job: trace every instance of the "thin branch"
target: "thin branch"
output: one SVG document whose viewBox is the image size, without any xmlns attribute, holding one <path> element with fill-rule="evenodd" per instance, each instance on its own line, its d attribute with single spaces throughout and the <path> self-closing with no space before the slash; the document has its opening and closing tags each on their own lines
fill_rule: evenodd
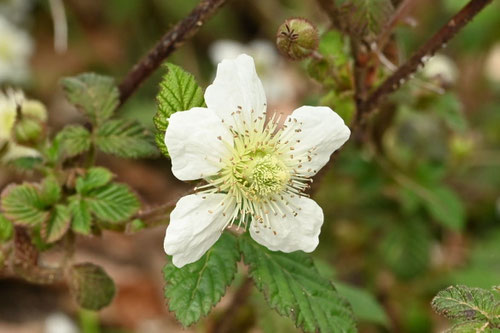
<svg viewBox="0 0 500 333">
<path fill-rule="evenodd" d="M 419 67 L 424 65 L 424 62 L 436 53 L 440 49 L 444 47 L 448 41 L 452 38 L 469 22 L 487 5 L 493 0 L 472 0 L 459 12 L 418 50 L 414 55 L 393 74 L 380 85 L 368 98 L 363 104 L 361 110 L 360 118 L 374 110 L 385 96 L 397 90 Z"/>
<path fill-rule="evenodd" d="M 193 10 L 189 15 L 177 24 L 161 38 L 161 39 L 129 72 L 125 77 L 119 86 L 120 94 L 120 103 L 123 104 L 135 91 L 142 83 L 147 78 L 160 66 L 164 59 L 170 55 L 174 51 L 185 41 L 194 35 L 209 18 L 214 15 L 217 10 L 227 1 L 225 0 L 202 0 Z"/>
</svg>

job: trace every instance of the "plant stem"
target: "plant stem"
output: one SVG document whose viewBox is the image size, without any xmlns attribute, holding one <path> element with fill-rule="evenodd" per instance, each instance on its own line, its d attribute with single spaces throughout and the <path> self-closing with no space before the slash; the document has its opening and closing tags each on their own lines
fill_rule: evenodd
<svg viewBox="0 0 500 333">
<path fill-rule="evenodd" d="M 401 85 L 407 81 L 411 74 L 417 71 L 418 67 L 424 65 L 425 60 L 432 56 L 440 49 L 446 46 L 446 43 L 452 38 L 485 7 L 493 1 L 491 0 L 471 0 L 467 5 L 454 16 L 433 36 L 422 46 L 416 51 L 412 57 L 378 87 L 367 99 L 362 105 L 358 118 L 362 118 L 367 114 L 374 110 L 385 96 L 397 90 Z"/>
<path fill-rule="evenodd" d="M 193 10 L 190 14 L 177 24 L 161 38 L 159 42 L 129 71 L 119 86 L 120 96 L 120 104 L 122 104 L 133 94 L 146 78 L 148 78 L 161 64 L 166 57 L 167 57 L 180 46 L 189 38 L 193 36 L 201 27 L 227 0 L 202 0 Z"/>
</svg>

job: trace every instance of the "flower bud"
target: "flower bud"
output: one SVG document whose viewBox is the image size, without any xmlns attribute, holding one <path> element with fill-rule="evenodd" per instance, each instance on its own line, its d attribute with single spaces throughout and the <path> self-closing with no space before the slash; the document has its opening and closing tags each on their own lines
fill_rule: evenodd
<svg viewBox="0 0 500 333">
<path fill-rule="evenodd" d="M 47 111 L 44 105 L 40 102 L 36 100 L 25 100 L 22 104 L 22 113 L 23 115 L 32 117 L 40 121 L 45 122 L 47 119 Z"/>
<path fill-rule="evenodd" d="M 317 50 L 319 43 L 319 36 L 316 27 L 309 21 L 303 18 L 293 18 L 291 19 L 287 19 L 279 28 L 277 34 L 277 46 L 281 53 L 292 60 L 301 60 L 308 57 Z"/>
<path fill-rule="evenodd" d="M 29 118 L 24 118 L 15 124 L 15 128 L 14 130 L 16 141 L 20 143 L 25 143 L 29 142 L 34 141 L 41 135 L 42 131 L 42 126 L 39 121 Z"/>
</svg>

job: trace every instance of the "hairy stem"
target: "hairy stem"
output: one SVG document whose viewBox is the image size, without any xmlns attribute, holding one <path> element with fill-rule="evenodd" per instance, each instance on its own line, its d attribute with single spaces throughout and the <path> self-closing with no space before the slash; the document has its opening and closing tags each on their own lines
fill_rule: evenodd
<svg viewBox="0 0 500 333">
<path fill-rule="evenodd" d="M 177 24 L 161 38 L 159 42 L 132 68 L 119 85 L 120 97 L 120 103 L 122 104 L 133 94 L 146 78 L 148 78 L 161 64 L 166 57 L 167 57 L 180 46 L 189 38 L 193 36 L 201 27 L 227 0 L 202 0 L 193 10 L 190 14 Z"/>
<path fill-rule="evenodd" d="M 445 46 L 448 41 L 452 38 L 468 23 L 487 5 L 493 0 L 471 0 L 465 7 L 454 16 L 433 36 L 422 46 L 416 51 L 412 57 L 387 79 L 363 102 L 359 116 L 360 118 L 373 111 L 384 97 L 398 89 L 419 67 L 424 65 L 425 60 L 434 55 L 439 50 Z"/>
</svg>

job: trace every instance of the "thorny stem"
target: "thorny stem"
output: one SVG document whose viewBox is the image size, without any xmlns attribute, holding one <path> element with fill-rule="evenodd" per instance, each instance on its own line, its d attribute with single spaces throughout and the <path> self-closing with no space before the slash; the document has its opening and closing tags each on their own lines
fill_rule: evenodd
<svg viewBox="0 0 500 333">
<path fill-rule="evenodd" d="M 404 64 L 387 79 L 364 101 L 360 103 L 356 117 L 355 122 L 359 124 L 367 114 L 375 110 L 383 97 L 395 91 L 405 82 L 407 78 L 421 66 L 426 56 L 431 56 L 440 49 L 452 38 L 483 9 L 493 0 L 471 0 L 464 8 L 451 18 L 449 22 L 445 25 L 432 37 Z M 339 12 L 332 0 L 317 0 L 318 2 L 328 15 L 334 26 L 339 27 Z M 319 185 L 324 177 L 332 166 L 334 160 L 337 155 L 338 151 L 332 155 L 329 161 L 314 178 L 314 184 L 308 192 L 312 195 L 319 189 Z M 359 129 L 356 125 L 354 132 Z M 400 15 L 397 10 L 395 15 Z"/>
<path fill-rule="evenodd" d="M 133 94 L 146 78 L 147 78 L 161 65 L 162 61 L 180 46 L 189 38 L 193 36 L 201 27 L 227 0 L 202 0 L 193 10 L 190 14 L 177 24 L 161 38 L 159 42 L 133 67 L 125 77 L 119 86 L 120 96 L 120 104 L 122 104 Z"/>
<path fill-rule="evenodd" d="M 452 38 L 468 23 L 487 5 L 493 0 L 471 0 L 467 5 L 454 16 L 433 36 L 404 64 L 394 73 L 388 78 L 364 101 L 357 117 L 361 119 L 374 110 L 385 96 L 395 91 L 421 66 L 423 66 L 426 59 L 432 56 L 440 49 L 444 47 L 448 41 Z"/>
</svg>

